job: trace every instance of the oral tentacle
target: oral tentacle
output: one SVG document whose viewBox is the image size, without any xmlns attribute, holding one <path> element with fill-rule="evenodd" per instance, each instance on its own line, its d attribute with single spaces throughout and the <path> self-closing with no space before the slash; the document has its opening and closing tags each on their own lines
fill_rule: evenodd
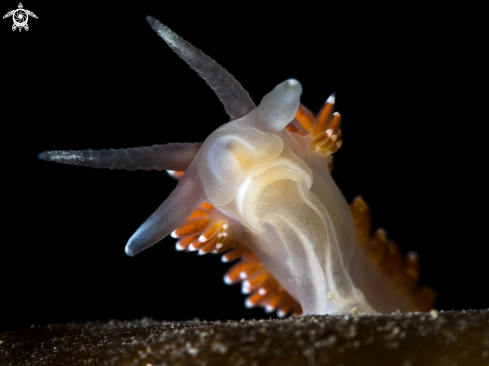
<svg viewBox="0 0 489 366">
<path fill-rule="evenodd" d="M 205 200 L 205 195 L 202 186 L 195 170 L 190 168 L 179 182 L 174 190 L 169 196 L 157 209 L 136 231 L 131 237 L 128 242 L 125 249 L 127 255 L 133 256 L 157 243 L 168 235 L 176 228 L 182 225 L 185 221 Z"/>
<path fill-rule="evenodd" d="M 155 145 L 148 147 L 102 150 L 77 150 L 55 151 L 46 151 L 38 155 L 38 159 L 64 164 L 97 168 L 133 170 L 172 170 L 183 171 L 187 169 L 201 147 L 202 143 L 170 143 L 163 145 Z"/>
<path fill-rule="evenodd" d="M 215 61 L 171 30 L 153 17 L 149 16 L 146 19 L 155 32 L 164 40 L 173 51 L 189 65 L 192 69 L 198 73 L 214 91 L 223 105 L 227 114 L 230 116 L 231 120 L 242 118 L 255 108 L 255 104 L 247 92 L 235 78 Z"/>
</svg>

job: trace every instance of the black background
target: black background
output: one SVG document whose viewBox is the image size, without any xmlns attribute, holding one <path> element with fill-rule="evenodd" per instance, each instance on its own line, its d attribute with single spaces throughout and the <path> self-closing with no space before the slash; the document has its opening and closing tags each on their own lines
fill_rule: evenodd
<svg viewBox="0 0 489 366">
<path fill-rule="evenodd" d="M 0 21 L 1 49 L 3 232 L 0 248 L 0 330 L 25 328 L 33 324 L 150 317 L 161 319 L 232 319 L 269 317 L 261 309 L 247 310 L 238 286 L 225 286 L 222 280 L 226 267 L 217 256 L 198 257 L 193 253 L 176 252 L 171 237 L 131 259 L 124 254 L 126 240 L 169 194 L 176 183 L 163 172 L 134 172 L 102 170 L 58 165 L 37 160 L 37 154 L 45 150 L 121 148 L 176 142 L 201 141 L 228 118 L 213 92 L 160 40 L 145 21 L 146 14 L 154 16 L 228 69 L 246 88 L 257 104 L 275 85 L 293 76 L 303 85 L 302 102 L 316 112 L 331 93 L 336 91 L 338 111 L 342 114 L 344 145 L 335 156 L 334 178 L 348 201 L 360 193 L 371 207 L 375 227 L 383 226 L 404 252 L 415 249 L 421 257 L 422 281 L 439 292 L 438 309 L 464 309 L 489 307 L 488 289 L 487 226 L 487 84 L 484 78 L 487 63 L 482 58 L 487 42 L 475 17 L 478 9 L 410 8 L 407 3 L 387 7 L 337 9 L 330 1 L 311 5 L 301 1 L 293 5 L 241 2 L 220 6 L 207 3 L 155 1 L 87 3 L 26 1 L 22 4 L 40 18 L 29 20 L 30 31 L 11 31 L 12 18 Z M 14 1 L 2 1 L 1 14 L 18 7 Z"/>
</svg>

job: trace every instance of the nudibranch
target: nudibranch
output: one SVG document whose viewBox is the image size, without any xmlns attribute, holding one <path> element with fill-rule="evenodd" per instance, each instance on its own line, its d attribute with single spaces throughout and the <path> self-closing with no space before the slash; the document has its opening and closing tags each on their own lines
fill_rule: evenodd
<svg viewBox="0 0 489 366">
<path fill-rule="evenodd" d="M 341 146 L 340 114 L 334 112 L 335 95 L 330 96 L 316 116 L 300 102 L 302 86 L 295 78 L 284 81 L 263 97 L 257 107 L 244 88 L 224 69 L 213 60 L 152 17 L 147 17 L 149 24 L 177 55 L 185 61 L 214 90 L 230 118 L 229 122 L 218 128 L 201 143 L 175 143 L 117 150 L 51 151 L 40 153 L 39 159 L 67 164 L 114 169 L 141 170 L 165 170 L 179 181 L 173 192 L 129 239 L 125 251 L 131 257 L 170 235 L 177 239 L 177 250 L 196 251 L 200 254 L 221 253 L 223 262 L 236 261 L 224 276 L 227 284 L 241 283 L 243 293 L 249 295 L 245 303 L 248 307 L 261 306 L 268 311 L 277 311 L 278 315 L 367 313 L 403 311 L 429 311 L 436 295 L 429 287 L 418 287 L 419 262 L 415 252 L 402 257 L 396 244 L 388 239 L 382 228 L 372 234 L 369 208 L 360 196 L 349 206 L 331 176 L 332 156 Z"/>
</svg>

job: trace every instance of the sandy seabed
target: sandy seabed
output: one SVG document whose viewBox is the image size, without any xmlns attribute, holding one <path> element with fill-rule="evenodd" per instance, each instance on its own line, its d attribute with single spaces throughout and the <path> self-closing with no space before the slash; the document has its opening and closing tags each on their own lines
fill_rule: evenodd
<svg viewBox="0 0 489 366">
<path fill-rule="evenodd" d="M 489 366 L 489 310 L 476 310 L 382 315 L 308 316 L 277 320 L 203 321 L 170 322 L 147 319 L 127 321 L 92 322 L 81 324 L 54 324 L 22 330 L 8 331 L 0 334 L 0 365 L 132 365 L 137 366 L 176 365 L 346 365 L 433 366 Z"/>
</svg>

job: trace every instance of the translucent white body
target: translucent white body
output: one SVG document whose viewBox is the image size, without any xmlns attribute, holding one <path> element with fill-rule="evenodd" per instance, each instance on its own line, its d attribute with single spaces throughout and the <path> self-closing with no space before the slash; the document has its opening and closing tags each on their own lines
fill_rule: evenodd
<svg viewBox="0 0 489 366">
<path fill-rule="evenodd" d="M 330 175 L 327 155 L 311 148 L 312 134 L 303 135 L 287 131 L 286 126 L 294 120 L 299 108 L 302 89 L 298 81 L 291 79 L 280 84 L 264 97 L 257 107 L 240 84 L 214 61 L 153 18 L 148 17 L 148 22 L 167 44 L 207 82 L 223 104 L 231 120 L 216 130 L 201 143 L 156 145 L 149 147 L 116 150 L 50 151 L 39 154 L 40 159 L 62 163 L 114 169 L 173 170 L 186 171 L 176 188 L 151 216 L 135 232 L 126 245 L 126 253 L 132 256 L 158 242 L 184 223 L 187 219 L 204 201 L 214 206 L 214 214 L 225 219 L 229 237 L 250 249 L 282 286 L 301 306 L 304 314 L 346 313 L 354 309 L 366 313 L 414 310 L 410 304 L 369 262 L 357 241 L 356 232 L 349 206 Z"/>
<path fill-rule="evenodd" d="M 324 154 L 311 149 L 311 137 L 289 132 L 284 127 L 293 120 L 298 109 L 301 86 L 296 80 L 288 80 L 278 86 L 264 98 L 259 106 L 243 118 L 225 124 L 212 133 L 204 142 L 188 170 L 196 169 L 198 178 L 203 188 L 205 200 L 215 206 L 230 223 L 229 228 L 231 237 L 237 237 L 249 247 L 289 293 L 300 303 L 305 314 L 345 313 L 355 307 L 360 311 L 367 313 L 382 311 L 409 310 L 404 303 L 368 263 L 357 242 L 355 229 L 349 207 L 330 174 Z"/>
</svg>

